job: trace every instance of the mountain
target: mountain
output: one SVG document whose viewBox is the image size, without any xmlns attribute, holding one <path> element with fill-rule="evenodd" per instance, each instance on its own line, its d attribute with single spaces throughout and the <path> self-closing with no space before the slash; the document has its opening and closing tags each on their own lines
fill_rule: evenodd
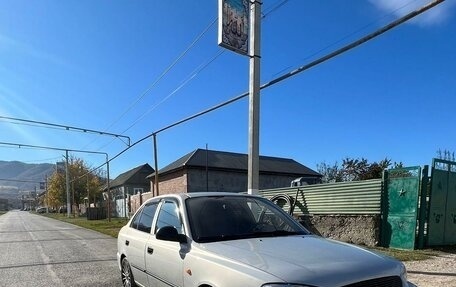
<svg viewBox="0 0 456 287">
<path fill-rule="evenodd" d="M 55 165 L 46 163 L 40 164 L 29 164 L 17 161 L 0 161 L 0 198 L 8 199 L 9 203 L 17 207 L 21 195 L 36 191 L 40 193 L 40 182 L 44 182 L 46 177 L 54 173 Z"/>
</svg>

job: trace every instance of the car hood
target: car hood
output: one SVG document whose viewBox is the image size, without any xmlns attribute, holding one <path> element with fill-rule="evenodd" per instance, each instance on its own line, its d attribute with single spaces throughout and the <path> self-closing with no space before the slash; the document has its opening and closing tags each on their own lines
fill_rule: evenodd
<svg viewBox="0 0 456 287">
<path fill-rule="evenodd" d="M 217 256 L 221 256 L 233 261 L 239 262 L 261 270 L 268 273 L 285 282 L 300 284 L 307 284 L 321 287 L 330 286 L 342 286 L 356 282 L 387 276 L 399 275 L 401 271 L 401 264 L 397 261 L 392 259 L 349 244 L 339 242 L 312 235 L 293 236 L 236 240 L 202 244 L 203 248 Z"/>
</svg>

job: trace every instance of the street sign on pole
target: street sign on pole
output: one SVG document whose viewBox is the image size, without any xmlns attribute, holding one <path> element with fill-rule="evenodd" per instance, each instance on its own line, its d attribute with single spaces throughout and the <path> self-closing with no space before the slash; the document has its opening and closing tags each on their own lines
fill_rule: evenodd
<svg viewBox="0 0 456 287">
<path fill-rule="evenodd" d="M 244 55 L 248 55 L 250 59 L 249 72 L 249 128 L 248 134 L 249 139 L 248 146 L 248 169 L 247 190 L 249 194 L 256 194 L 259 190 L 259 126 L 260 106 L 259 102 L 260 90 L 260 46 L 261 2 L 257 0 L 253 1 L 243 0 L 219 0 L 219 45 Z"/>
<path fill-rule="evenodd" d="M 218 24 L 218 44 L 221 46 L 243 55 L 248 55 L 249 35 L 249 27 L 250 23 L 249 16 L 249 1 L 245 0 L 219 0 L 219 6 L 218 13 L 219 11 Z"/>
</svg>

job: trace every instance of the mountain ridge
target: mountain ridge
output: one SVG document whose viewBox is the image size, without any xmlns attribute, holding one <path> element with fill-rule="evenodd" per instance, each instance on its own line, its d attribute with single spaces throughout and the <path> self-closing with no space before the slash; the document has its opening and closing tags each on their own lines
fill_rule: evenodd
<svg viewBox="0 0 456 287">
<path fill-rule="evenodd" d="M 17 203 L 22 194 L 36 191 L 38 194 L 40 191 L 40 182 L 45 182 L 45 178 L 53 173 L 55 168 L 55 164 L 43 163 L 35 164 L 31 164 L 18 161 L 0 161 L 0 198 L 8 199 L 10 203 Z"/>
</svg>

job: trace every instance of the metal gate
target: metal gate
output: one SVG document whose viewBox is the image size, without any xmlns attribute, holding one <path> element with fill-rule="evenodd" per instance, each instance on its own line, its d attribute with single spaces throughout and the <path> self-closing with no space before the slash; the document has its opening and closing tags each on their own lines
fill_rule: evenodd
<svg viewBox="0 0 456 287">
<path fill-rule="evenodd" d="M 421 176 L 421 167 L 410 167 L 385 171 L 384 180 L 386 187 L 383 196 L 382 244 L 383 246 L 404 249 L 414 249 L 415 245 L 418 207 L 418 200 L 420 188 Z"/>
<path fill-rule="evenodd" d="M 433 159 L 431 186 L 428 229 L 428 246 L 443 245 L 447 245 L 456 244 L 456 162 L 446 161 L 447 160 Z"/>
</svg>

